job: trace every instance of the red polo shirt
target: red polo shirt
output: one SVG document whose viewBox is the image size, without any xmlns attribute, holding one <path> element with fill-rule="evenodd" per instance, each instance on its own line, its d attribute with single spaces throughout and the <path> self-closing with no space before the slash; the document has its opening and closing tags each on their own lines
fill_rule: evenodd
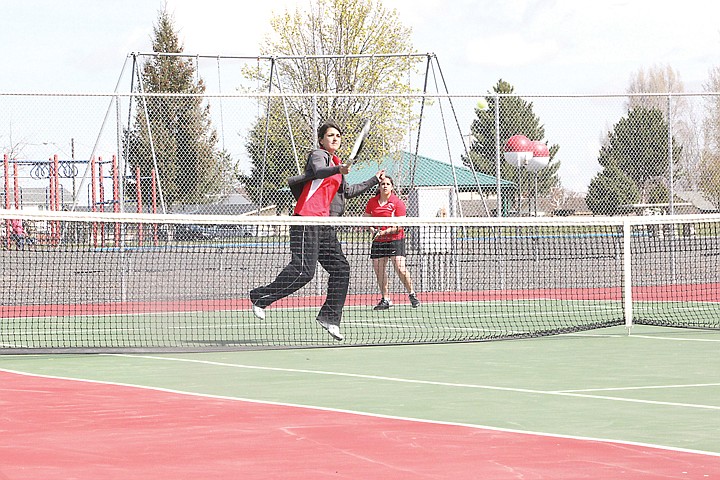
<svg viewBox="0 0 720 480">
<path fill-rule="evenodd" d="M 373 196 L 368 202 L 366 206 L 365 213 L 375 217 L 402 217 L 406 216 L 406 207 L 404 203 L 399 197 L 392 193 L 384 205 L 379 204 L 380 195 Z M 374 241 L 385 242 L 401 239 L 405 237 L 404 231 L 401 227 L 398 232 L 390 235 L 385 235 L 378 238 Z M 389 227 L 378 227 L 383 231 Z"/>
</svg>

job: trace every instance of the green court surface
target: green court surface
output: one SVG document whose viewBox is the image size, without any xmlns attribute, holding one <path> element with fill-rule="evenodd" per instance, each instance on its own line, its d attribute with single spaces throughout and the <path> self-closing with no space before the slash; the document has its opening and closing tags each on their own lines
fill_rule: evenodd
<svg viewBox="0 0 720 480">
<path fill-rule="evenodd" d="M 269 307 L 264 322 L 255 318 L 248 307 L 238 309 L 198 309 L 191 311 L 130 312 L 83 315 L 73 315 L 72 309 L 59 316 L 6 317 L 2 319 L 6 327 L 0 333 L 0 348 L 16 349 L 165 347 L 192 348 L 228 347 L 233 348 L 272 346 L 308 346 L 336 344 L 313 320 L 317 314 L 317 307 Z M 413 309 L 408 305 L 395 305 L 393 309 L 377 312 L 365 304 L 345 306 L 342 328 L 346 345 L 451 342 L 537 335 L 541 332 L 571 331 L 623 323 L 622 304 L 618 301 L 592 300 L 573 301 L 545 299 L 482 301 L 426 302 L 421 309 Z"/>
<path fill-rule="evenodd" d="M 312 320 L 317 313 L 317 307 L 273 307 L 267 309 L 267 318 L 263 321 L 256 319 L 248 308 L 177 311 L 107 313 L 100 315 L 72 315 L 72 310 L 61 316 L 6 317 L 2 319 L 4 327 L 0 333 L 0 348 L 17 349 L 87 348 L 108 349 L 147 347 L 201 350 L 205 348 L 254 348 L 266 346 L 305 346 L 334 345 L 334 341 Z M 514 300 L 443 302 L 426 302 L 421 309 L 411 309 L 409 305 L 397 305 L 389 310 L 377 312 L 365 305 L 347 305 L 342 327 L 346 345 L 420 343 L 484 340 L 576 331 L 624 323 L 621 301 L 588 300 L 518 299 Z M 697 318 L 695 326 L 710 327 L 720 315 L 720 302 L 635 302 L 634 314 L 639 318 L 651 318 L 660 323 L 664 321 L 671 323 L 675 317 Z"/>
<path fill-rule="evenodd" d="M 1 370 L 149 387 L 203 395 L 333 409 L 377 415 L 488 427 L 518 431 L 645 444 L 720 455 L 720 331 L 635 326 L 630 335 L 620 326 L 567 335 L 489 342 L 387 346 L 162 354 L 0 355 Z"/>
</svg>

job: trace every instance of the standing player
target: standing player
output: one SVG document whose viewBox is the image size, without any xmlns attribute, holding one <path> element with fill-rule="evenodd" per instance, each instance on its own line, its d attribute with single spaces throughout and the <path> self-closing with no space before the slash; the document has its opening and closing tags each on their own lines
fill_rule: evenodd
<svg viewBox="0 0 720 480">
<path fill-rule="evenodd" d="M 276 301 L 293 293 L 308 283 L 314 276 L 318 262 L 329 274 L 327 298 L 315 320 L 337 341 L 344 338 L 340 330 L 342 313 L 349 285 L 350 268 L 332 225 L 290 225 L 290 241 L 291 261 L 270 284 L 250 290 L 253 313 L 260 319 L 266 318 L 264 309 Z M 349 166 L 341 162 L 336 153 L 340 147 L 342 132 L 335 123 L 327 122 L 318 129 L 319 149 L 312 151 L 308 158 L 305 170 L 306 181 L 299 194 L 294 211 L 295 216 L 340 216 L 344 213 L 346 199 L 359 195 L 378 183 L 385 174 L 382 170 L 365 182 L 348 186 L 344 177 L 349 171 Z"/>
<path fill-rule="evenodd" d="M 387 267 L 388 259 L 392 259 L 396 273 L 407 290 L 409 299 L 413 308 L 419 307 L 420 303 L 414 290 L 412 281 L 406 266 L 406 252 L 404 228 L 397 226 L 391 227 L 371 227 L 373 238 L 370 256 L 382 297 L 379 303 L 375 306 L 373 310 L 384 310 L 392 307 L 392 302 L 389 298 Z M 380 182 L 377 195 L 371 198 L 366 205 L 365 215 L 376 217 L 403 217 L 407 214 L 404 202 L 394 193 L 394 183 L 391 177 L 385 176 Z"/>
</svg>

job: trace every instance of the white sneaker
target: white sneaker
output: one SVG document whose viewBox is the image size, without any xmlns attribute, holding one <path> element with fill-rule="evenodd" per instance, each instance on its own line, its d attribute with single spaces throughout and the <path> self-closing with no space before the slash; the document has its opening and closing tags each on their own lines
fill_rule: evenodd
<svg viewBox="0 0 720 480">
<path fill-rule="evenodd" d="M 253 304 L 252 305 L 252 311 L 253 313 L 257 318 L 261 320 L 265 320 L 265 311 L 264 309 Z"/>
<path fill-rule="evenodd" d="M 342 334 L 338 325 L 328 323 L 328 322 L 319 318 L 315 320 L 336 340 L 341 341 L 345 338 Z"/>
<path fill-rule="evenodd" d="M 327 330 L 330 335 L 336 340 L 341 341 L 345 338 L 342 334 L 338 325 L 330 324 L 332 325 L 329 325 Z"/>
</svg>

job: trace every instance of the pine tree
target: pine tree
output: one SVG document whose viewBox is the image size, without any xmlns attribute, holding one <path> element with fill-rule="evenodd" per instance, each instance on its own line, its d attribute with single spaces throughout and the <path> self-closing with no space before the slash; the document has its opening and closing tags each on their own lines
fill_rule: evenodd
<svg viewBox="0 0 720 480">
<path fill-rule="evenodd" d="M 640 196 L 636 183 L 615 164 L 611 164 L 595 176 L 591 181 L 586 199 L 586 203 L 593 214 L 598 215 L 614 215 L 626 212 L 620 207 L 635 203 L 639 200 Z"/>
<path fill-rule="evenodd" d="M 147 200 L 150 190 L 149 178 L 155 168 L 166 205 L 180 204 L 206 203 L 211 196 L 218 193 L 224 185 L 223 172 L 227 171 L 230 160 L 227 154 L 217 150 L 217 134 L 211 125 L 209 108 L 200 96 L 163 97 L 159 96 L 138 96 L 134 124 L 126 137 L 128 157 L 127 161 L 133 168 L 140 167 L 143 195 Z M 155 55 L 142 66 L 142 93 L 174 93 L 201 94 L 206 91 L 202 79 L 195 81 L 196 71 L 193 62 L 179 56 Z M 153 52 L 162 53 L 182 53 L 183 49 L 174 26 L 173 17 L 165 9 L 160 14 L 154 27 Z"/>
<path fill-rule="evenodd" d="M 700 180 L 700 189 L 715 206 L 720 210 L 720 96 L 707 96 L 706 115 L 703 122 L 704 143 L 702 149 L 702 159 L 699 166 Z M 715 66 L 710 70 L 708 82 L 703 86 L 707 93 L 720 91 L 720 66 Z"/>
</svg>

